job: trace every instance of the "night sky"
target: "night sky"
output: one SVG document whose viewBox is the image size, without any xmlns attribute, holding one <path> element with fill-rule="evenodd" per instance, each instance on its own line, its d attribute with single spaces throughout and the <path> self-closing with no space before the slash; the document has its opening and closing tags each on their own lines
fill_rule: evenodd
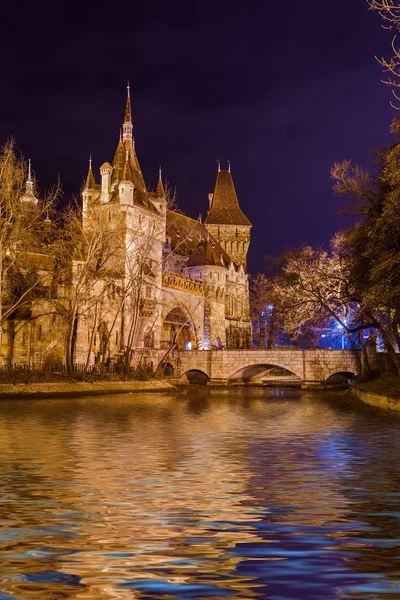
<svg viewBox="0 0 400 600">
<path fill-rule="evenodd" d="M 389 107 L 390 90 L 380 82 L 382 72 L 373 55 L 390 55 L 391 34 L 383 30 L 378 15 L 367 10 L 366 0 L 264 0 L 243 2 L 137 1 L 123 3 L 117 0 L 105 3 L 49 2 L 10 2 L 1 8 L 0 144 L 12 134 L 25 157 L 30 157 L 40 185 L 47 188 L 60 176 L 66 199 L 79 192 L 91 152 L 96 173 L 103 162 L 112 160 L 124 114 L 126 80 L 130 79 L 136 148 L 148 188 L 155 189 L 159 163 L 163 168 L 163 175 L 177 190 L 179 203 L 185 213 L 195 218 L 207 212 L 208 196 L 215 183 L 216 159 L 231 160 L 232 173 L 241 206 L 253 225 L 249 261 L 250 271 L 261 270 L 264 256 L 304 242 L 325 246 L 335 231 L 347 223 L 334 214 L 342 201 L 331 194 L 330 165 L 347 157 L 364 166 L 369 166 L 369 150 L 389 142 L 388 128 L 396 112 Z"/>
</svg>

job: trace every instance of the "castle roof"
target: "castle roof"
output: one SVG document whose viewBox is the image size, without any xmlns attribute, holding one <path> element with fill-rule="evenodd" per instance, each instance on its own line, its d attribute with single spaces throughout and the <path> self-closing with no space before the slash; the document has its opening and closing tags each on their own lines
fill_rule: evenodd
<svg viewBox="0 0 400 600">
<path fill-rule="evenodd" d="M 203 265 L 227 267 L 232 261 L 230 257 L 223 249 L 214 237 L 210 234 L 202 223 L 179 213 L 172 211 L 167 211 L 167 222 L 166 233 L 171 239 L 171 245 L 176 254 L 188 257 L 187 266 L 205 266 Z"/>
<path fill-rule="evenodd" d="M 211 206 L 207 216 L 205 220 L 205 224 L 236 225 L 251 226 L 251 224 L 240 208 L 235 189 L 231 174 L 229 170 L 220 170 L 217 174 L 217 178 Z"/>
<path fill-rule="evenodd" d="M 159 168 L 159 179 L 157 185 L 156 192 L 156 196 L 158 197 L 165 198 L 165 192 L 162 180 L 162 178 L 161 165 Z"/>
<path fill-rule="evenodd" d="M 144 180 L 136 154 L 132 144 L 130 140 L 120 140 L 115 153 L 112 165 L 113 167 L 112 182 L 119 182 L 127 179 L 133 183 L 136 189 L 142 192 L 146 192 L 146 188 Z"/>
<path fill-rule="evenodd" d="M 89 162 L 89 166 L 88 173 L 86 179 L 85 185 L 85 189 L 91 189 L 95 188 L 95 180 L 94 175 L 92 169 L 92 160 L 90 156 Z"/>
</svg>

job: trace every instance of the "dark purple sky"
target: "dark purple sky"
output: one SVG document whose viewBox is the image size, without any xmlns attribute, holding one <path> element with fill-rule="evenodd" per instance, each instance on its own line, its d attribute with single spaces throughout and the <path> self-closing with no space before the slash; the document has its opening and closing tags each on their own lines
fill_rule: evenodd
<svg viewBox="0 0 400 600">
<path fill-rule="evenodd" d="M 341 201 L 332 196 L 329 170 L 332 163 L 348 157 L 367 167 L 370 149 L 388 143 L 388 129 L 395 112 L 389 107 L 390 91 L 380 82 L 381 70 L 373 55 L 389 54 L 391 34 L 381 29 L 378 15 L 367 10 L 366 0 L 251 0 L 238 4 L 224 0 L 196 2 L 182 1 L 72 2 L 9 2 L 1 11 L 0 143 L 12 134 L 26 157 L 30 157 L 40 185 L 47 187 L 60 175 L 66 197 L 78 192 L 87 169 L 88 155 L 92 153 L 96 171 L 103 162 L 112 160 L 124 111 L 126 79 L 130 80 L 137 152 L 148 187 L 155 188 L 159 163 L 165 177 L 177 188 L 180 205 L 188 216 L 204 215 L 215 180 L 217 158 L 231 160 L 232 172 L 241 205 L 253 225 L 249 265 L 252 271 L 262 268 L 264 254 L 278 254 L 286 247 L 306 242 L 316 245 L 326 244 L 334 232 L 346 223 L 334 214 Z"/>
</svg>

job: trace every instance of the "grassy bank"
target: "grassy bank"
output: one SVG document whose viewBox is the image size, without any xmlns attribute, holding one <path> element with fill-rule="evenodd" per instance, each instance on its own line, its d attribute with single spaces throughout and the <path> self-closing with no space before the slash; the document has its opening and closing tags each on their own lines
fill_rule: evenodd
<svg viewBox="0 0 400 600">
<path fill-rule="evenodd" d="M 354 397 L 371 406 L 386 410 L 396 411 L 400 411 L 400 381 L 393 373 L 384 373 L 379 377 L 370 381 L 351 385 L 348 392 Z"/>
</svg>

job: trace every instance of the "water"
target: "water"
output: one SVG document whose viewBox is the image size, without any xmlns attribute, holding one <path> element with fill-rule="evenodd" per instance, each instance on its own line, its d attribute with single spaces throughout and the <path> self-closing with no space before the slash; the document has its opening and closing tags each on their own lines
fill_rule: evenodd
<svg viewBox="0 0 400 600">
<path fill-rule="evenodd" d="M 387 599 L 400 598 L 400 419 L 349 406 L 342 394 L 291 391 L 223 390 L 161 395 L 128 395 L 93 398 L 0 402 L 0 600 L 51 599 L 106 600 L 115 599 L 266 598 L 272 600 Z"/>
</svg>

